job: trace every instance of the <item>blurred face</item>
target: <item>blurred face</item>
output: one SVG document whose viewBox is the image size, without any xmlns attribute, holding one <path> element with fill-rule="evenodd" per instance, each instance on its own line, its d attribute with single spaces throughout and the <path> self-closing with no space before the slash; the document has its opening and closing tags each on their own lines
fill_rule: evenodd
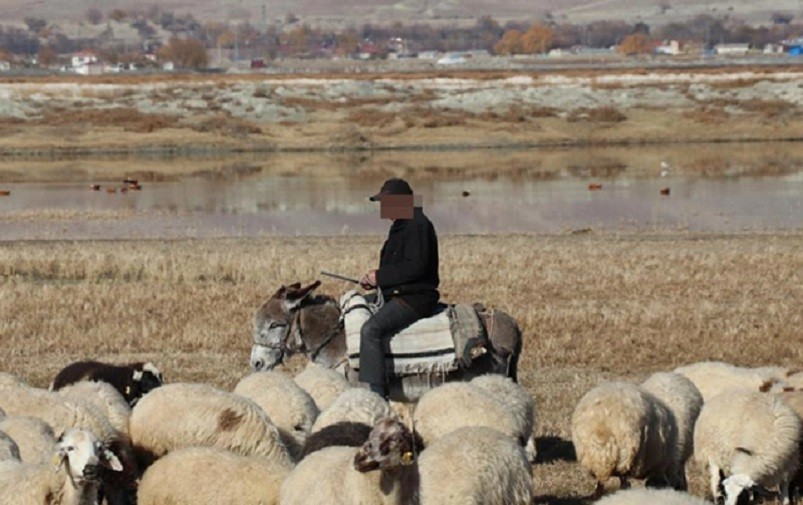
<svg viewBox="0 0 803 505">
<path fill-rule="evenodd" d="M 414 195 L 382 195 L 380 202 L 380 217 L 383 219 L 412 219 L 413 215 Z"/>
</svg>

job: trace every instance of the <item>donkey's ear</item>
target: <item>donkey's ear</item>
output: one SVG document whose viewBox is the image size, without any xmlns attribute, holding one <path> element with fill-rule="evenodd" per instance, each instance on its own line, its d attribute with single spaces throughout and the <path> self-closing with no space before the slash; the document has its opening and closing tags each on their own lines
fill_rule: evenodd
<svg viewBox="0 0 803 505">
<path fill-rule="evenodd" d="M 318 280 L 303 288 L 300 288 L 300 284 L 298 284 L 299 287 L 295 289 L 291 289 L 287 291 L 284 297 L 284 304 L 285 310 L 289 311 L 298 307 L 312 292 L 316 288 L 322 283 Z"/>
<path fill-rule="evenodd" d="M 287 287 L 294 289 L 295 290 L 300 289 L 301 285 L 301 283 L 299 282 L 297 282 L 293 284 Z"/>
</svg>

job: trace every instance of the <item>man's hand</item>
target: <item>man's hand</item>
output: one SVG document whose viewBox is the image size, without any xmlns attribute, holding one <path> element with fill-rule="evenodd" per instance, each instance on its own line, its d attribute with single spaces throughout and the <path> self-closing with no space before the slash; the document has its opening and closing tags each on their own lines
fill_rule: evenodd
<svg viewBox="0 0 803 505">
<path fill-rule="evenodd" d="M 368 271 L 360 281 L 360 286 L 364 289 L 372 289 L 376 287 L 376 269 Z"/>
</svg>

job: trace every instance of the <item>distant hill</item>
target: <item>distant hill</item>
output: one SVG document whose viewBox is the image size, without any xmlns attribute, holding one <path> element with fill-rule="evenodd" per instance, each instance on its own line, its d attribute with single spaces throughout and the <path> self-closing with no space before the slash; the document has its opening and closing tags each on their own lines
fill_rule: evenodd
<svg viewBox="0 0 803 505">
<path fill-rule="evenodd" d="M 324 0 L 163 0 L 156 2 L 123 0 L 0 0 L 0 24 L 23 20 L 30 15 L 50 21 L 83 21 L 88 8 L 97 8 L 105 15 L 117 8 L 129 11 L 144 11 L 152 5 L 158 5 L 161 9 L 178 13 L 192 13 L 198 20 L 249 20 L 252 24 L 275 23 L 291 13 L 310 25 L 334 27 L 400 21 L 404 23 L 427 22 L 442 24 L 466 24 L 480 16 L 488 15 L 503 23 L 512 19 L 530 21 L 541 19 L 549 12 L 557 22 L 581 24 L 604 19 L 619 19 L 632 23 L 639 21 L 656 26 L 675 21 L 683 21 L 704 13 L 720 17 L 742 20 L 750 24 L 770 24 L 772 13 L 781 12 L 793 15 L 795 22 L 803 20 L 803 2 L 799 0 L 705 0 L 473 0 Z"/>
</svg>

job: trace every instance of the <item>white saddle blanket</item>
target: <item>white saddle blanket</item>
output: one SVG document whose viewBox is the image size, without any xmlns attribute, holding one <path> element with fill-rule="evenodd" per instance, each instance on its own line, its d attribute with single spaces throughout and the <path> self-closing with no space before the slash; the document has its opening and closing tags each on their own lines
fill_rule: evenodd
<svg viewBox="0 0 803 505">
<path fill-rule="evenodd" d="M 388 345 L 385 349 L 386 355 L 385 363 L 386 371 L 391 374 L 402 375 L 426 373 L 447 373 L 458 369 L 459 365 L 452 330 L 451 311 L 447 308 L 430 317 L 418 320 L 389 339 Z M 348 358 L 350 367 L 359 370 L 360 336 L 362 325 L 372 314 L 365 298 L 354 289 L 341 297 L 340 303 L 346 336 Z"/>
</svg>

